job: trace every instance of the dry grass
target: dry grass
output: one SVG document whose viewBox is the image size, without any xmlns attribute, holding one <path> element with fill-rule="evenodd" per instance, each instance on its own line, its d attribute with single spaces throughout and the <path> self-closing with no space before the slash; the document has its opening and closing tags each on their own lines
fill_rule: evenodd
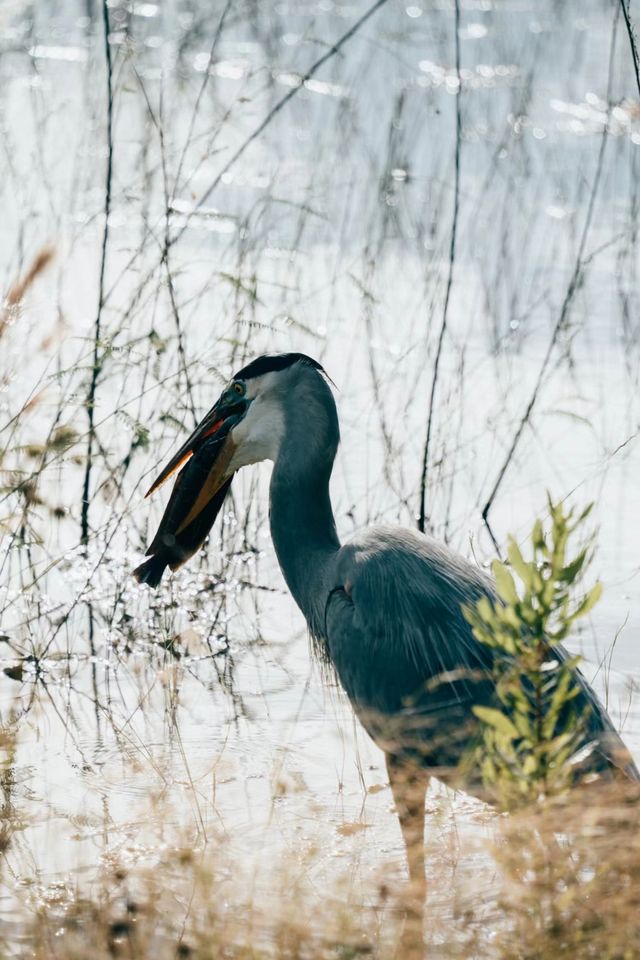
<svg viewBox="0 0 640 960">
<path fill-rule="evenodd" d="M 228 844 L 220 839 L 196 851 L 186 844 L 168 849 L 152 867 L 125 867 L 114 858 L 105 863 L 88 891 L 59 884 L 32 894 L 21 921 L 20 938 L 25 955 L 41 959 L 82 960 L 90 944 L 94 960 L 118 957 L 140 960 L 191 957 L 201 960 L 349 960 L 365 956 L 381 960 L 422 960 L 423 956 L 490 960 L 632 960 L 640 955 L 640 797 L 637 788 L 609 785 L 586 788 L 531 811 L 495 818 L 476 873 L 473 896 L 463 896 L 456 875 L 437 857 L 429 863 L 429 892 L 424 910 L 425 948 L 416 932 L 415 907 L 408 886 L 395 884 L 393 891 L 383 878 L 334 873 L 328 884 L 314 870 L 322 854 L 317 850 L 267 864 L 258 857 L 251 870 L 233 860 Z"/>
<path fill-rule="evenodd" d="M 52 261 L 55 253 L 53 247 L 49 246 L 42 248 L 35 256 L 23 276 L 11 286 L 4 300 L 0 305 L 0 337 L 1 339 L 7 327 L 16 319 L 17 313 L 28 291 L 32 287 L 39 275 L 43 273 Z"/>
<path fill-rule="evenodd" d="M 540 958 L 556 960 L 634 958 L 640 956 L 640 793 L 636 784 L 594 786 L 555 800 L 533 812 L 523 812 L 503 820 L 496 858 L 503 872 L 499 909 L 504 918 L 495 944 L 500 958 Z"/>
</svg>

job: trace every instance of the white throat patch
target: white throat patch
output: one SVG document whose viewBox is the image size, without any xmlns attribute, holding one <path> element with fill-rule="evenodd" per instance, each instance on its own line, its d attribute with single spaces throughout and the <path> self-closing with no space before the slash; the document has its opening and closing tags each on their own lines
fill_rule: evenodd
<svg viewBox="0 0 640 960">
<path fill-rule="evenodd" d="M 232 431 L 232 439 L 236 449 L 228 468 L 230 472 L 247 465 L 267 460 L 276 461 L 284 433 L 284 416 L 277 386 L 278 373 L 270 372 L 259 377 L 248 380 L 246 396 L 251 402 L 244 418 Z"/>
</svg>

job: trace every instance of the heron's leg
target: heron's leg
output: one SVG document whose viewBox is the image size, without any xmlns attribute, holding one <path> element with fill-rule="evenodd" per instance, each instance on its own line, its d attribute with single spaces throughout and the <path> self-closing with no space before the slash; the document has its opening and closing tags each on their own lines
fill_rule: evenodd
<svg viewBox="0 0 640 960">
<path fill-rule="evenodd" d="M 425 804 L 426 793 L 430 777 L 416 765 L 408 762 L 388 752 L 385 756 L 389 778 L 406 848 L 410 879 L 417 894 L 422 893 L 423 899 L 426 889 L 424 846 Z"/>
<path fill-rule="evenodd" d="M 429 778 L 418 766 L 409 764 L 393 754 L 386 753 L 386 765 L 406 848 L 410 880 L 408 894 L 404 901 L 404 928 L 398 944 L 397 960 L 422 960 L 424 953 L 424 907 L 426 895 L 424 844 L 425 799 Z"/>
</svg>

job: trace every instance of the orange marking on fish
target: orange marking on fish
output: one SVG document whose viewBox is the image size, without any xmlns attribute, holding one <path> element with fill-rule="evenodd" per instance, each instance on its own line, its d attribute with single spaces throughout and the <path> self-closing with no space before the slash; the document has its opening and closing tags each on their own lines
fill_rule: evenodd
<svg viewBox="0 0 640 960">
<path fill-rule="evenodd" d="M 145 499 L 147 498 L 178 470 L 193 454 L 193 450 L 189 449 L 185 453 L 167 472 L 163 472 L 154 482 L 145 495 Z"/>
<path fill-rule="evenodd" d="M 191 445 L 187 448 L 182 456 L 176 455 L 177 459 L 170 461 L 168 465 L 154 482 L 145 495 L 145 499 L 151 495 L 156 490 L 168 479 L 193 455 L 196 445 L 217 432 L 224 422 L 224 418 L 220 418 L 210 427 L 205 431 L 201 433 L 197 429 L 190 440 L 192 441 Z"/>
<path fill-rule="evenodd" d="M 217 492 L 225 481 L 226 477 L 226 469 L 232 458 L 235 449 L 235 445 L 230 437 L 228 437 L 199 492 L 197 497 L 187 515 L 176 529 L 176 536 L 180 535 L 199 514 Z"/>
</svg>

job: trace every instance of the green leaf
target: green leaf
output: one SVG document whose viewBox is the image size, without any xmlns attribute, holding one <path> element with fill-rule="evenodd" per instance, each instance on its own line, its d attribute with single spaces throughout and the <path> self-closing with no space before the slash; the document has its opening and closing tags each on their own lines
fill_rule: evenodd
<svg viewBox="0 0 640 960">
<path fill-rule="evenodd" d="M 503 713 L 498 709 L 480 706 L 473 706 L 473 713 L 484 723 L 510 739 L 518 739 L 519 735 L 517 730 L 512 721 Z"/>
<path fill-rule="evenodd" d="M 526 587 L 531 588 L 533 582 L 532 577 L 532 572 L 535 566 L 525 561 L 518 545 L 513 537 L 508 538 L 507 554 L 509 563 Z"/>
<path fill-rule="evenodd" d="M 584 548 L 577 557 L 560 571 L 559 570 L 558 578 L 569 585 L 573 584 L 584 566 L 588 556 L 588 548 Z"/>
<path fill-rule="evenodd" d="M 603 591 L 603 586 L 599 580 L 570 616 L 571 622 L 577 619 L 583 617 L 592 610 L 599 600 Z"/>
<path fill-rule="evenodd" d="M 531 739 L 532 735 L 532 726 L 529 717 L 524 713 L 518 710 L 514 715 L 514 723 L 517 729 L 519 736 L 525 739 Z"/>
<path fill-rule="evenodd" d="M 576 527 L 584 522 L 591 513 L 595 505 L 595 502 L 591 502 L 591 503 L 587 505 L 579 516 L 577 520 L 575 525 Z"/>
<path fill-rule="evenodd" d="M 479 617 L 485 623 L 492 623 L 494 619 L 494 609 L 492 604 L 488 597 L 484 596 L 477 603 L 476 609 Z"/>
<path fill-rule="evenodd" d="M 522 627 L 522 621 L 518 613 L 518 606 L 506 606 L 496 612 L 499 619 L 505 630 L 505 634 L 509 637 L 512 633 L 518 635 Z"/>
<path fill-rule="evenodd" d="M 494 560 L 492 564 L 492 570 L 496 583 L 497 592 L 502 599 L 508 604 L 517 604 L 519 599 L 513 578 L 503 563 L 498 560 Z"/>
<path fill-rule="evenodd" d="M 541 550 L 546 547 L 542 522 L 538 517 L 534 524 L 531 537 L 532 543 L 535 550 Z"/>
</svg>

